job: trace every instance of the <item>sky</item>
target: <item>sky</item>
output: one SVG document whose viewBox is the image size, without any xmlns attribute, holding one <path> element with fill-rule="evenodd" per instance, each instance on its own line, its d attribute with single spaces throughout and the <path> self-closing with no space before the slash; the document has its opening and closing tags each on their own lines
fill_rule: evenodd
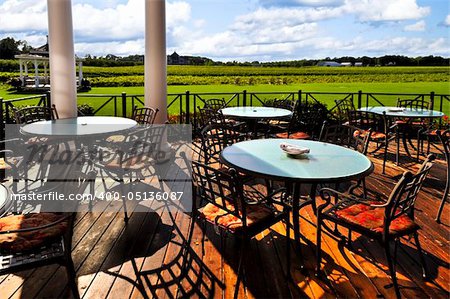
<svg viewBox="0 0 450 299">
<path fill-rule="evenodd" d="M 175 52 L 181 55 L 205 56 L 217 61 L 270 61 L 320 59 L 325 57 L 403 55 L 412 57 L 434 55 L 450 57 L 450 0 L 166 0 L 167 54 Z M 123 56 L 144 53 L 144 0 L 72 0 L 75 53 L 80 57 L 87 55 L 104 56 L 108 54 Z M 48 30 L 47 0 L 0 0 L 0 38 L 11 37 L 25 41 L 35 47 L 45 44 Z"/>
</svg>

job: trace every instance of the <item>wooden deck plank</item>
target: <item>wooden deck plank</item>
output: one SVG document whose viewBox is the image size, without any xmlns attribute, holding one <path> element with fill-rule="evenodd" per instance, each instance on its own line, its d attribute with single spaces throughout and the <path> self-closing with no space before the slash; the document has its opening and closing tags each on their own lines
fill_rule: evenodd
<svg viewBox="0 0 450 299">
<path fill-rule="evenodd" d="M 383 250 L 379 246 L 354 234 L 353 249 L 341 248 L 334 238 L 324 234 L 323 243 L 326 270 L 331 282 L 331 290 L 323 280 L 314 277 L 315 255 L 315 216 L 309 207 L 301 211 L 301 229 L 307 239 L 312 241 L 312 245 L 301 243 L 308 273 L 302 273 L 299 269 L 299 259 L 293 249 L 291 256 L 291 270 L 293 283 L 287 283 L 283 275 L 285 268 L 285 228 L 283 224 L 277 224 L 251 241 L 246 269 L 250 276 L 245 287 L 241 284 L 239 291 L 240 298 L 283 297 L 332 298 L 336 296 L 373 298 L 379 296 L 390 298 L 394 293 L 392 288 L 386 289 L 383 287 L 392 281 L 386 273 L 386 261 Z M 161 209 L 150 213 L 131 213 L 128 227 L 123 226 L 123 213 L 85 213 L 78 215 L 73 236 L 73 256 L 77 269 L 78 285 L 83 298 L 144 298 L 137 286 L 137 278 L 131 262 L 133 257 L 139 270 L 159 268 L 176 256 L 178 246 L 169 242 L 179 240 L 172 236 L 172 224 L 168 212 Z M 418 197 L 416 217 L 421 228 L 420 239 L 431 274 L 432 283 L 422 280 L 416 249 L 413 244 L 405 243 L 398 252 L 397 274 L 401 285 L 407 285 L 400 290 L 405 297 L 421 297 L 448 298 L 450 286 L 449 252 L 450 246 L 449 235 L 450 205 L 445 206 L 441 225 L 434 221 L 443 191 L 444 162 L 439 160 Z M 156 294 L 161 298 L 184 297 L 184 292 L 189 292 L 201 269 L 207 269 L 225 285 L 224 290 L 206 274 L 201 278 L 206 282 L 197 286 L 205 297 L 232 298 L 234 291 L 238 258 L 235 239 L 228 238 L 222 249 L 219 237 L 211 226 L 207 224 L 207 237 L 204 257 L 201 248 L 202 231 L 196 223 L 191 246 L 193 254 L 197 255 L 200 263 L 192 262 L 191 281 L 185 279 L 178 286 L 168 287 L 170 295 L 160 290 Z M 19 273 L 0 276 L 1 297 L 24 298 L 32 297 L 71 296 L 65 287 L 66 279 L 64 268 L 54 265 Z M 367 181 L 368 187 L 386 196 L 404 169 L 416 170 L 418 166 L 411 163 L 397 165 L 387 162 L 386 174 L 381 174 L 381 160 L 369 155 L 376 166 L 375 171 Z M 191 222 L 190 214 L 179 212 L 174 214 L 176 224 L 182 228 L 183 235 L 187 234 L 187 224 Z M 149 279 L 153 284 L 170 276 L 166 273 L 161 276 L 150 274 Z M 145 292 L 152 298 L 150 287 L 144 283 Z M 184 165 L 177 171 L 186 171 Z M 180 269 L 176 269 L 173 274 L 177 276 Z M 370 259 L 374 259 L 378 262 L 374 265 Z M 215 286 L 211 290 L 208 282 Z"/>
</svg>

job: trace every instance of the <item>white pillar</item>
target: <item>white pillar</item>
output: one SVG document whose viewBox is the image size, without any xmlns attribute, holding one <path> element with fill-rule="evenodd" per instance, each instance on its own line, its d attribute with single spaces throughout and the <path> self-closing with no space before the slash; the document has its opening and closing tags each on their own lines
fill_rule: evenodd
<svg viewBox="0 0 450 299">
<path fill-rule="evenodd" d="M 23 70 L 23 62 L 20 58 L 19 62 L 20 74 L 20 79 L 22 82 L 22 86 L 24 85 L 24 81 Z"/>
<path fill-rule="evenodd" d="M 44 86 L 49 84 L 49 80 L 47 70 L 47 61 L 45 61 L 43 62 L 44 68 Z"/>
<path fill-rule="evenodd" d="M 79 61 L 78 64 L 78 82 L 79 82 L 78 84 L 80 87 L 83 79 L 82 65 L 82 61 Z"/>
<path fill-rule="evenodd" d="M 145 105 L 159 109 L 155 123 L 163 124 L 167 119 L 167 68 L 166 45 L 165 0 L 145 0 L 145 88 Z"/>
<path fill-rule="evenodd" d="M 73 33 L 72 17 L 71 0 L 47 0 L 48 8 L 49 40 L 50 66 L 51 101 L 56 106 L 60 118 L 77 117 L 76 81 L 75 62 L 74 50 Z"/>
<path fill-rule="evenodd" d="M 37 60 L 34 60 L 35 76 L 35 87 L 38 88 L 39 88 L 39 72 L 38 68 L 39 64 L 38 64 Z"/>
</svg>

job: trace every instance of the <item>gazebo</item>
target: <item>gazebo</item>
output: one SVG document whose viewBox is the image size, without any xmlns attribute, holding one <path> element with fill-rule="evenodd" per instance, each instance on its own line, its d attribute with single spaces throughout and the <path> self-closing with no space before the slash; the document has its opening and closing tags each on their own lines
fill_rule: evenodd
<svg viewBox="0 0 450 299">
<path fill-rule="evenodd" d="M 19 79 L 21 83 L 19 86 L 23 89 L 42 90 L 42 89 L 49 90 L 50 88 L 50 76 L 48 71 L 49 63 L 48 44 L 42 46 L 27 54 L 15 55 L 15 58 L 19 60 L 20 74 Z M 75 62 L 78 66 L 78 76 L 76 79 L 76 85 L 79 89 L 82 85 L 83 76 L 82 63 L 83 60 L 79 58 L 76 58 Z M 40 73 L 39 65 L 43 65 L 43 73 Z M 34 70 L 33 72 L 29 72 L 29 68 L 30 64 Z M 46 46 L 47 51 L 45 51 L 45 46 Z"/>
</svg>

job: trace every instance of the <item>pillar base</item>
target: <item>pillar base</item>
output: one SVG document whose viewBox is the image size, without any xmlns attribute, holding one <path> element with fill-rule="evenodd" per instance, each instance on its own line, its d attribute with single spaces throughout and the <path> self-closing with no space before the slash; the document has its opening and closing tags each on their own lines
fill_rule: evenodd
<svg viewBox="0 0 450 299">
<path fill-rule="evenodd" d="M 168 142 L 164 142 L 161 146 L 160 150 L 158 154 L 158 157 L 156 161 L 157 164 L 162 164 L 167 162 L 171 160 L 175 155 L 175 151 Z"/>
</svg>

